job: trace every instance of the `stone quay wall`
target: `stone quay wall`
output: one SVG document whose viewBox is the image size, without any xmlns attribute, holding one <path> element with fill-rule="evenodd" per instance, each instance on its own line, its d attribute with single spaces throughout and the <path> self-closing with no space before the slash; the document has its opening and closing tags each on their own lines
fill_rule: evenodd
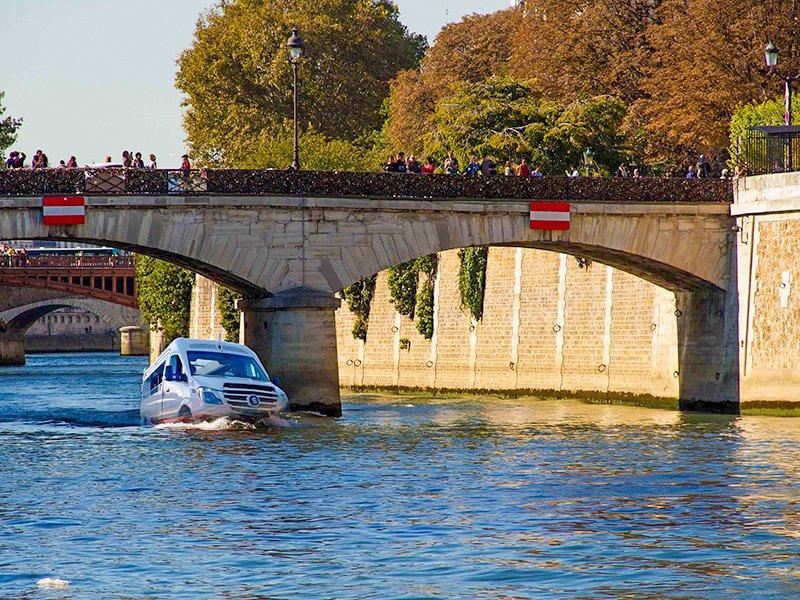
<svg viewBox="0 0 800 600">
<path fill-rule="evenodd" d="M 623 399 L 626 395 L 649 396 L 676 402 L 679 394 L 675 294 L 627 273 L 591 261 L 584 267 L 572 256 L 542 250 L 492 247 L 489 251 L 483 319 L 476 323 L 461 309 L 458 285 L 459 258 L 457 250 L 441 252 L 435 288 L 434 337 L 428 341 L 417 331 L 415 322 L 397 313 L 390 298 L 386 271 L 379 274 L 371 310 L 366 344 L 351 335 L 354 317 L 345 304 L 336 313 L 340 385 L 350 388 L 389 388 L 578 394 L 585 393 L 601 399 Z M 216 284 L 198 275 L 192 302 L 191 337 L 217 338 L 220 320 L 216 305 Z"/>
<path fill-rule="evenodd" d="M 370 313 L 367 343 L 354 339 L 351 332 L 354 316 L 344 305 L 336 314 L 341 386 L 357 388 L 396 388 L 450 390 L 586 393 L 611 400 L 628 394 L 678 400 L 679 390 L 677 374 L 677 331 L 674 294 L 629 274 L 591 261 L 584 267 L 572 256 L 539 250 L 495 247 L 489 249 L 483 319 L 476 323 L 461 307 L 458 279 L 460 263 L 457 250 L 441 253 L 435 288 L 434 335 L 430 341 L 418 333 L 414 321 L 397 313 L 390 299 L 386 271 L 379 274 Z"/>
</svg>

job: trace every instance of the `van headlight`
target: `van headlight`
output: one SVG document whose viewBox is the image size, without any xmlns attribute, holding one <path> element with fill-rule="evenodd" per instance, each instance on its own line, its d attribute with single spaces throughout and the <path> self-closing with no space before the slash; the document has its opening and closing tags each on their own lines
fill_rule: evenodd
<svg viewBox="0 0 800 600">
<path fill-rule="evenodd" d="M 198 394 L 200 399 L 203 403 L 219 405 L 223 404 L 222 393 L 218 391 L 207 388 L 200 387 L 198 390 Z"/>
</svg>

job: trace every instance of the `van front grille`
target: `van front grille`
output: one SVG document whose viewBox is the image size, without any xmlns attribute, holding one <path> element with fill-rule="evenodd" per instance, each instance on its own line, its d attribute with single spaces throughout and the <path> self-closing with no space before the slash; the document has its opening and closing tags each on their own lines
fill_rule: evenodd
<svg viewBox="0 0 800 600">
<path fill-rule="evenodd" d="M 225 399 L 233 408 L 251 410 L 274 410 L 277 402 L 278 395 L 274 388 L 270 386 L 251 384 L 225 383 L 223 386 L 223 394 Z M 248 398 L 253 395 L 258 397 L 260 406 L 254 407 L 248 403 Z"/>
</svg>

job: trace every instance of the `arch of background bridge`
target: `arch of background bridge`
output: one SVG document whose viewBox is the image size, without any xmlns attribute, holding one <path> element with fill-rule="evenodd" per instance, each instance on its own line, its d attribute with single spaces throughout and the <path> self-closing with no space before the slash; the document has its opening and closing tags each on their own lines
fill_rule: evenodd
<svg viewBox="0 0 800 600">
<path fill-rule="evenodd" d="M 78 308 L 99 317 L 105 323 L 116 333 L 120 327 L 136 324 L 138 311 L 131 309 L 121 311 L 115 303 L 93 299 L 65 297 L 51 300 L 45 300 L 0 312 L 0 318 L 6 323 L 7 335 L 15 337 L 24 336 L 29 328 L 39 319 L 50 313 L 63 308 Z"/>
</svg>

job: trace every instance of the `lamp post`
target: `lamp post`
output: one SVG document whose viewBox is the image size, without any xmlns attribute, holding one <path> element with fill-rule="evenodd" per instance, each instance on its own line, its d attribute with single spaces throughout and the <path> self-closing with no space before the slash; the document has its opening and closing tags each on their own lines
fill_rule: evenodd
<svg viewBox="0 0 800 600">
<path fill-rule="evenodd" d="M 304 52 L 305 47 L 304 42 L 300 36 L 298 28 L 294 27 L 292 30 L 292 34 L 287 41 L 286 46 L 289 52 L 289 58 L 292 65 L 293 75 L 293 155 L 292 170 L 298 171 L 300 167 L 298 139 L 298 64 Z"/>
<path fill-rule="evenodd" d="M 785 125 L 792 126 L 792 96 L 793 92 L 792 87 L 793 82 L 800 78 L 800 74 L 791 75 L 778 73 L 776 68 L 778 63 L 778 57 L 779 51 L 776 45 L 771 40 L 764 50 L 766 64 L 769 69 L 783 80 L 784 84 L 785 112 L 784 117 Z"/>
</svg>

